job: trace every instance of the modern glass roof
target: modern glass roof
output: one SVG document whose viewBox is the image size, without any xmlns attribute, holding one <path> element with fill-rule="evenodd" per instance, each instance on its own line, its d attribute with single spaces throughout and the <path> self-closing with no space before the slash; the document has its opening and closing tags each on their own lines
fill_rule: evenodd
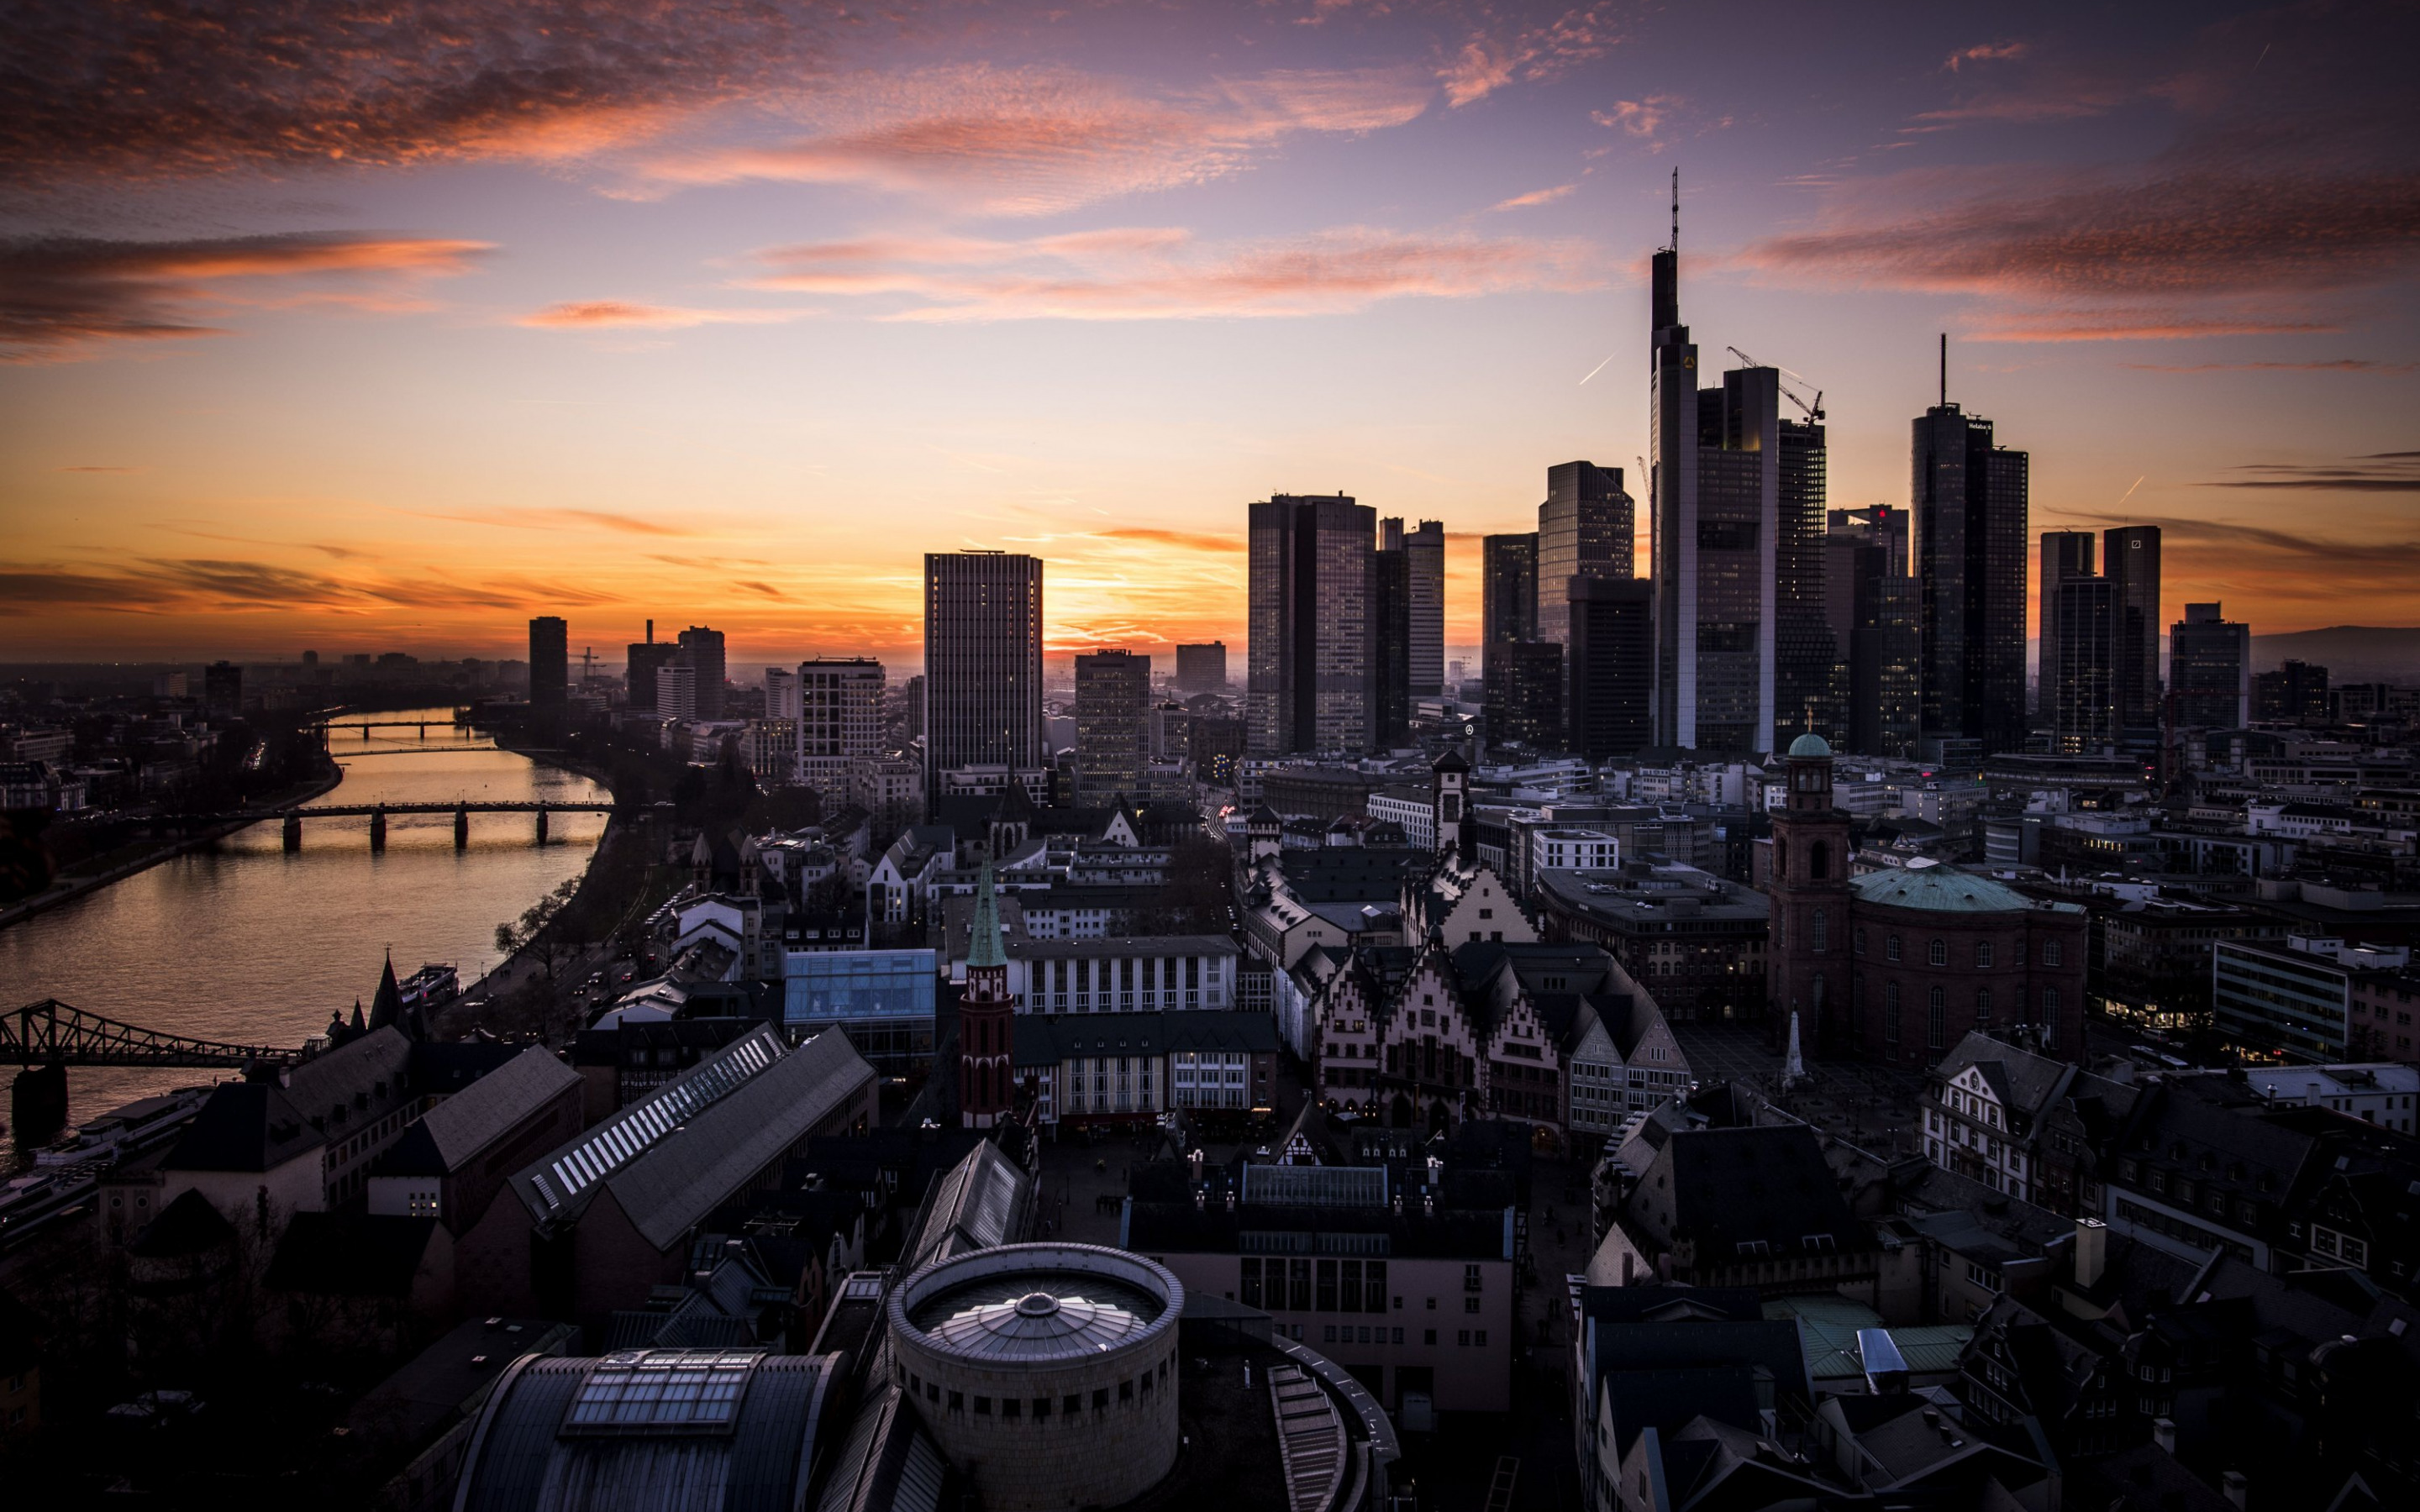
<svg viewBox="0 0 2420 1512">
<path fill-rule="evenodd" d="M 534 1176 L 533 1183 L 551 1210 L 566 1207 L 585 1189 L 623 1166 L 707 1106 L 751 1080 L 780 1059 L 779 1038 L 768 1030 L 744 1036 L 723 1051 L 619 1116 L 598 1127 L 551 1163 L 547 1171 Z"/>
<path fill-rule="evenodd" d="M 1163 1304 L 1140 1288 L 1091 1273 L 1031 1270 L 980 1277 L 924 1300 L 914 1308 L 910 1321 L 943 1350 L 967 1357 L 1040 1362 L 1074 1360 L 1111 1349 L 1141 1334 L 1160 1314 Z"/>
<path fill-rule="evenodd" d="M 752 1370 L 764 1356 L 763 1351 L 682 1350 L 634 1350 L 607 1355 L 582 1381 L 564 1424 L 565 1432 L 611 1430 L 619 1428 L 718 1427 L 730 1425 Z"/>
</svg>

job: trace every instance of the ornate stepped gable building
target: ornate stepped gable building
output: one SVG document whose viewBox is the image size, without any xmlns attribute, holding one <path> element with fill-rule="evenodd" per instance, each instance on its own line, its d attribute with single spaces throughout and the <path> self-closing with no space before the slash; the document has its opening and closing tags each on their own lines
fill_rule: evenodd
<svg viewBox="0 0 2420 1512">
<path fill-rule="evenodd" d="M 1365 947 L 1350 950 L 1326 979 L 1313 1006 L 1318 1025 L 1315 1082 L 1323 1101 L 1382 1119 L 1390 1127 L 1444 1128 L 1470 1117 L 1510 1119 L 1563 1133 L 1607 1136 L 1631 1109 L 1648 1107 L 1688 1084 L 1688 1065 L 1655 1003 L 1607 953 L 1595 947 L 1481 942 L 1450 949 L 1435 942 L 1423 948 Z"/>
</svg>

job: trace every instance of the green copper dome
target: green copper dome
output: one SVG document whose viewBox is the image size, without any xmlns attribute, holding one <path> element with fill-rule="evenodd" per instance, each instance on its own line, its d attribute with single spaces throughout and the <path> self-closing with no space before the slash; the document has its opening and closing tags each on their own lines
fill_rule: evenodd
<svg viewBox="0 0 2420 1512">
<path fill-rule="evenodd" d="M 2032 900 L 1998 882 L 1946 864 L 1885 869 L 1853 879 L 1850 886 L 1859 901 L 1900 907 L 1950 913 L 1992 913 L 2024 911 L 2034 906 Z"/>
<path fill-rule="evenodd" d="M 1834 753 L 1826 741 L 1816 733 L 1809 732 L 1799 735 L 1788 748 L 1787 755 L 1792 758 L 1830 758 Z"/>
</svg>

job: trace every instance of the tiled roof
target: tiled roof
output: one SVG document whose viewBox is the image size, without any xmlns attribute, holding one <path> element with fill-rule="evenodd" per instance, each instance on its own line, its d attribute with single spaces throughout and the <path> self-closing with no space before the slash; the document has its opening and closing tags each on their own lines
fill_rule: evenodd
<svg viewBox="0 0 2420 1512">
<path fill-rule="evenodd" d="M 533 1045 L 504 1066 L 440 1103 L 407 1130 L 405 1136 L 373 1166 L 372 1175 L 439 1175 L 452 1173 L 560 1092 L 578 1084 L 579 1074 L 543 1047 Z"/>
</svg>

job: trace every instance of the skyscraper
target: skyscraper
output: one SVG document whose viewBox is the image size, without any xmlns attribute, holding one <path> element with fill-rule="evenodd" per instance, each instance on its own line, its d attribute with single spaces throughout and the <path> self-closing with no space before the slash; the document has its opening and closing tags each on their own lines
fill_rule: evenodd
<svg viewBox="0 0 2420 1512">
<path fill-rule="evenodd" d="M 767 667 L 764 671 L 765 703 L 764 716 L 767 719 L 799 721 L 801 711 L 801 691 L 795 668 Z"/>
<path fill-rule="evenodd" d="M 1255 755 L 1305 750 L 1362 750 L 1371 746 L 1374 724 L 1373 579 L 1374 571 L 1375 512 L 1342 494 L 1319 497 L 1280 495 L 1249 505 L 1249 559 L 1248 742 Z"/>
<path fill-rule="evenodd" d="M 1916 575 L 1921 584 L 1923 645 L 1922 736 L 1927 743 L 1962 739 L 1978 743 L 1983 754 L 2021 748 L 2025 732 L 2025 622 L 2028 544 L 2028 455 L 1994 445 L 1993 424 L 1947 401 L 1942 402 L 1913 422 L 1912 500 L 1916 517 Z"/>
<path fill-rule="evenodd" d="M 2114 748 L 2118 738 L 2117 632 L 2118 585 L 2108 578 L 2070 573 L 2055 579 L 2046 576 L 2054 564 L 2049 535 L 2044 536 L 2045 580 L 2043 586 L 2046 628 L 2042 653 L 2045 683 L 2051 688 L 2053 749 L 2066 755 L 2100 754 Z M 2092 538 L 2083 537 L 2087 551 Z"/>
<path fill-rule="evenodd" d="M 1207 643 L 1180 644 L 1175 647 L 1175 690 L 1181 695 L 1189 696 L 1203 693 L 1224 693 L 1227 687 L 1226 649 L 1222 641 L 1215 640 Z"/>
<path fill-rule="evenodd" d="M 2161 528 L 2156 526 L 2133 526 L 2107 529 L 2102 537 L 2102 573 L 2117 585 L 2117 655 L 2120 730 L 2154 731 L 2160 726 Z"/>
<path fill-rule="evenodd" d="M 530 703 L 534 709 L 561 710 L 567 701 L 567 627 L 565 620 L 555 616 L 538 616 L 528 621 L 530 684 Z"/>
<path fill-rule="evenodd" d="M 2036 722 L 2040 727 L 2057 730 L 2060 707 L 2057 676 L 2060 660 L 2058 618 L 2062 605 L 2057 586 L 2067 579 L 2095 577 L 2095 538 L 2090 532 L 2044 532 L 2040 538 L 2039 608 L 2037 700 Z"/>
<path fill-rule="evenodd" d="M 1404 548 L 1407 555 L 1409 642 L 1408 653 L 1410 698 L 1435 697 L 1444 691 L 1445 528 L 1441 521 L 1424 520 L 1404 536 Z"/>
<path fill-rule="evenodd" d="M 1846 740 L 1845 675 L 1840 662 L 1846 642 L 1836 641 L 1826 611 L 1827 459 L 1825 433 L 1818 408 L 1805 421 L 1778 420 L 1780 460 L 1777 482 L 1775 614 L 1776 743 L 1784 744 L 1796 733 L 1816 733 L 1829 743 Z"/>
<path fill-rule="evenodd" d="M 672 642 L 657 642 L 653 636 L 653 620 L 645 621 L 645 640 L 628 644 L 626 666 L 627 704 L 628 710 L 650 713 L 659 712 L 658 671 L 677 656 L 678 646 Z"/>
<path fill-rule="evenodd" d="M 1827 512 L 1823 595 L 1846 703 L 1844 748 L 1870 755 L 1913 756 L 1916 741 L 1919 644 L 1916 580 L 1908 576 L 1908 511 L 1879 504 Z"/>
<path fill-rule="evenodd" d="M 1634 577 L 1635 506 L 1623 486 L 1622 471 L 1581 460 L 1549 467 L 1547 499 L 1539 506 L 1536 543 L 1536 639 L 1569 643 L 1568 579 L 1577 577 L 1626 579 Z"/>
<path fill-rule="evenodd" d="M 1078 655 L 1075 659 L 1078 797 L 1084 803 L 1096 806 L 1120 795 L 1138 800 L 1143 795 L 1144 769 L 1152 755 L 1149 722 L 1151 657 L 1117 648 Z"/>
<path fill-rule="evenodd" d="M 707 721 L 723 718 L 726 678 L 725 644 L 723 633 L 702 625 L 684 628 L 679 637 L 680 658 L 695 671 L 695 717 Z"/>
<path fill-rule="evenodd" d="M 1697 349 L 1678 314 L 1677 211 L 1673 244 L 1653 254 L 1652 271 L 1651 493 L 1656 599 L 1658 738 L 1661 743 L 1701 749 L 1771 750 L 1776 717 L 1776 628 L 1781 448 L 1777 372 L 1752 366 L 1725 374 L 1721 388 L 1699 391 Z"/>
<path fill-rule="evenodd" d="M 1566 580 L 1571 640 L 1568 651 L 1566 743 L 1573 752 L 1596 762 L 1627 756 L 1652 743 L 1653 694 L 1653 604 L 1652 583 L 1642 579 L 1579 578 Z"/>
<path fill-rule="evenodd" d="M 1411 703 L 1413 621 L 1412 597 L 1413 559 L 1405 545 L 1402 519 L 1390 517 L 1379 521 L 1378 549 L 1372 563 L 1371 588 L 1373 731 L 1370 743 L 1378 748 L 1391 748 L 1407 739 Z"/>
<path fill-rule="evenodd" d="M 2224 620 L 2220 603 L 2186 604 L 2184 620 L 2171 625 L 2169 687 L 2174 702 L 2177 729 L 2232 730 L 2244 728 L 2250 721 L 2250 625 Z"/>
<path fill-rule="evenodd" d="M 1482 655 L 1499 641 L 1537 640 L 1538 582 L 1537 572 L 1539 535 L 1534 532 L 1492 534 L 1482 539 Z"/>
<path fill-rule="evenodd" d="M 874 658 L 820 658 L 800 663 L 795 672 L 799 693 L 799 764 L 800 780 L 820 793 L 830 795 L 846 792 L 853 765 L 881 754 L 885 668 Z"/>
<path fill-rule="evenodd" d="M 1564 648 L 1555 641 L 1500 641 L 1484 671 L 1484 716 L 1487 744 L 1492 747 L 1516 746 L 1537 752 L 1559 750 L 1563 745 Z"/>
<path fill-rule="evenodd" d="M 970 765 L 1005 765 L 1013 773 L 1044 767 L 1042 635 L 1044 563 L 1038 557 L 990 550 L 964 550 L 925 556 L 925 615 L 923 703 L 927 802 L 936 801 L 942 791 L 941 773 Z"/>
<path fill-rule="evenodd" d="M 240 716 L 242 709 L 242 668 L 225 659 L 209 664 L 204 672 L 204 711 L 210 717 L 231 719 Z"/>
</svg>

